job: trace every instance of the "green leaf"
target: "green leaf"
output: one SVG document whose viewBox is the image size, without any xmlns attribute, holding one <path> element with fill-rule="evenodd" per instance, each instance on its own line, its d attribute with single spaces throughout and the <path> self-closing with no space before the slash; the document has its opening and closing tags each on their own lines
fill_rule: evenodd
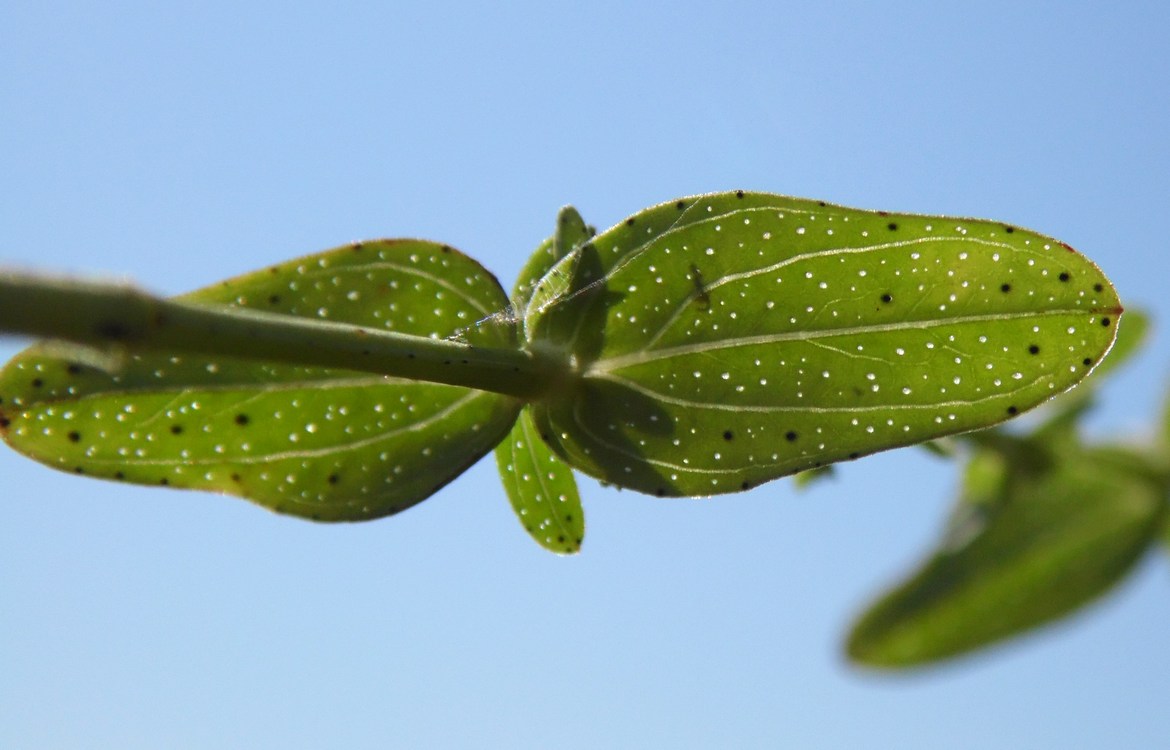
<svg viewBox="0 0 1170 750">
<path fill-rule="evenodd" d="M 591 237 L 593 232 L 584 222 L 579 213 L 572 206 L 565 206 L 558 212 L 556 233 L 543 242 L 529 258 L 519 275 L 513 291 L 513 305 L 517 314 L 523 316 L 543 279 L 553 267 L 573 250 Z"/>
<path fill-rule="evenodd" d="M 793 476 L 793 480 L 797 489 L 804 489 L 812 485 L 817 482 L 829 479 L 835 477 L 835 467 L 830 465 L 807 470 L 797 473 Z"/>
<path fill-rule="evenodd" d="M 561 352 L 578 374 L 533 407 L 535 424 L 569 464 L 607 482 L 659 495 L 706 495 L 743 490 L 774 478 L 838 461 L 996 424 L 1043 402 L 1081 379 L 1109 350 L 1121 308 L 1111 284 L 1092 263 L 1057 240 L 996 222 L 873 212 L 765 194 L 727 193 L 690 198 L 653 207 L 600 234 L 574 251 L 573 283 L 544 303 L 527 329 L 532 349 Z"/>
<path fill-rule="evenodd" d="M 63 471 L 128 482 L 215 491 L 245 497 L 277 511 L 319 520 L 361 520 L 392 514 L 421 501 L 463 471 L 502 439 L 516 418 L 521 403 L 513 398 L 465 388 L 384 377 L 354 371 L 273 364 L 237 359 L 145 354 L 126 357 L 123 367 L 110 371 L 57 354 L 58 350 L 38 344 L 15 358 L 0 374 L 0 414 L 5 439 L 17 450 Z M 506 307 L 507 299 L 495 278 L 475 261 L 445 246 L 424 241 L 392 240 L 358 244 L 288 262 L 186 295 L 185 300 L 250 308 L 436 338 L 458 335 L 474 346 L 516 347 L 515 325 L 474 325 Z"/>
<path fill-rule="evenodd" d="M 1094 370 L 1086 382 L 1094 384 L 1098 383 L 1107 375 L 1113 372 L 1119 367 L 1129 362 L 1145 343 L 1151 327 L 1149 315 L 1141 309 L 1128 309 L 1123 319 L 1119 321 L 1116 339 L 1108 354 Z"/>
<path fill-rule="evenodd" d="M 541 439 L 531 419 L 530 412 L 524 409 L 510 434 L 496 449 L 495 453 L 503 484 L 513 508 L 526 531 L 542 546 L 557 553 L 572 554 L 579 551 L 584 534 L 584 518 L 575 480 L 569 467 L 553 454 Z"/>
<path fill-rule="evenodd" d="M 1093 407 L 1097 388 L 1104 378 L 1129 361 L 1141 347 L 1149 330 L 1149 317 L 1140 310 L 1128 310 L 1119 322 L 1116 339 L 1108 355 L 1076 389 L 1046 408 L 1047 413 L 1043 423 L 1035 431 L 1036 437 L 1048 440 L 1076 440 L 1081 418 Z"/>
<path fill-rule="evenodd" d="M 527 406 L 521 413 L 508 437 L 496 447 L 495 454 L 502 482 L 511 504 L 523 527 L 538 544 L 555 552 L 569 554 L 578 552 L 584 536 L 584 514 L 572 469 L 552 452 L 533 423 Z M 556 234 L 535 251 L 520 273 L 513 294 L 513 304 L 516 312 L 526 321 L 531 307 L 547 297 L 552 288 L 563 290 L 567 280 L 556 275 L 546 278 L 553 267 L 592 234 L 573 207 L 564 207 L 558 217 Z"/>
<path fill-rule="evenodd" d="M 852 629 L 847 646 L 851 659 L 871 666 L 887 668 L 908 667 L 950 658 L 1016 635 L 1070 613 L 1106 592 L 1130 570 L 1150 545 L 1164 519 L 1163 482 L 1137 454 L 1119 448 L 1050 452 L 1041 444 L 1020 444 L 1020 451 L 978 451 L 967 470 L 964 497 L 939 549 L 925 564 L 867 610 Z"/>
</svg>

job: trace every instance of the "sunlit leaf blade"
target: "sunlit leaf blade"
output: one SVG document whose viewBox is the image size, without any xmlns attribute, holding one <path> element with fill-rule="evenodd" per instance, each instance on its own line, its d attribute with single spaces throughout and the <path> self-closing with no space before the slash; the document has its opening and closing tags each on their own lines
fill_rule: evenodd
<svg viewBox="0 0 1170 750">
<path fill-rule="evenodd" d="M 1022 229 L 986 221 L 871 212 L 764 194 L 726 193 L 686 199 L 648 209 L 594 238 L 579 249 L 577 288 L 542 311 L 538 346 L 571 354 L 582 377 L 562 392 L 534 406 L 535 423 L 570 464 L 608 482 L 660 495 L 705 495 L 742 490 L 783 475 L 850 458 L 999 423 L 1076 384 L 1104 355 L 1112 342 L 1120 304 L 1110 283 L 1091 262 L 1058 241 Z"/>
<path fill-rule="evenodd" d="M 1119 323 L 1115 341 L 1107 356 L 1093 372 L 1086 382 L 1096 383 L 1132 360 L 1133 356 L 1139 352 L 1146 342 L 1151 326 L 1150 316 L 1142 309 L 1127 309 L 1124 317 Z"/>
<path fill-rule="evenodd" d="M 1098 387 L 1105 378 L 1129 361 L 1141 347 L 1149 328 L 1149 317 L 1140 310 L 1126 310 L 1124 317 L 1119 322 L 1116 339 L 1108 355 L 1074 391 L 1046 406 L 1043 424 L 1036 429 L 1035 435 L 1046 440 L 1077 440 L 1082 417 L 1093 407 Z"/>
<path fill-rule="evenodd" d="M 578 212 L 572 206 L 565 206 L 558 214 L 555 234 L 543 242 L 529 258 L 519 274 L 513 292 L 513 304 L 518 314 L 523 315 L 541 282 L 553 267 L 575 248 L 589 239 L 592 235 L 592 230 L 587 226 Z"/>
<path fill-rule="evenodd" d="M 569 554 L 579 551 L 584 535 L 584 515 L 572 469 L 550 450 L 533 425 L 530 412 L 525 408 L 515 423 L 509 436 L 496 447 L 495 454 L 502 482 L 511 504 L 523 527 L 538 544 L 555 552 Z M 563 289 L 564 280 L 556 277 L 546 280 L 549 271 L 577 245 L 589 236 L 587 228 L 574 208 L 566 207 L 558 216 L 556 234 L 537 248 L 520 273 L 513 292 L 513 305 L 522 319 L 527 319 L 530 304 L 535 297 L 546 298 L 552 283 Z"/>
<path fill-rule="evenodd" d="M 578 552 L 584 535 L 584 518 L 576 485 L 571 469 L 552 453 L 537 432 L 527 409 L 522 411 L 508 437 L 497 447 L 495 452 L 504 487 L 514 510 L 525 529 L 541 546 L 558 553 L 569 554 Z"/>
<path fill-rule="evenodd" d="M 1147 550 L 1165 515 L 1162 482 L 1154 477 L 1138 456 L 1121 450 L 1098 449 L 1052 455 L 1036 445 L 1020 455 L 977 454 L 966 479 L 965 497 L 941 547 L 919 570 L 869 608 L 852 629 L 847 646 L 851 659 L 867 665 L 886 668 L 908 667 L 949 658 L 1019 634 L 1070 613 L 1109 590 Z"/>
<path fill-rule="evenodd" d="M 560 257 L 556 253 L 554 238 L 550 237 L 540 244 L 529 258 L 518 276 L 513 292 L 512 302 L 515 314 L 522 316 L 530 301 L 537 284 Z"/>
<path fill-rule="evenodd" d="M 216 491 L 241 496 L 278 511 L 319 520 L 360 520 L 392 514 L 423 500 L 492 448 L 509 430 L 520 404 L 508 397 L 456 387 L 379 377 L 364 373 L 220 359 L 144 355 L 128 357 L 123 368 L 110 373 L 57 355 L 36 345 L 14 359 L 0 375 L 0 407 L 4 437 L 16 449 L 57 469 L 127 482 Z M 508 304 L 495 278 L 475 261 L 448 247 L 424 241 L 394 240 L 358 244 L 288 262 L 186 295 L 187 300 L 247 307 L 435 337 L 458 335 L 473 344 L 498 347 L 515 346 L 514 325 L 474 325 Z"/>
</svg>

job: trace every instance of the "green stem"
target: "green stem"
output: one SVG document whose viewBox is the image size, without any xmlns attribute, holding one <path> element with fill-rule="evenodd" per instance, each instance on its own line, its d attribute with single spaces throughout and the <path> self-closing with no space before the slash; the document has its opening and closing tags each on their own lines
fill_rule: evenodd
<svg viewBox="0 0 1170 750">
<path fill-rule="evenodd" d="M 491 391 L 528 400 L 539 398 L 562 374 L 562 364 L 520 349 L 479 348 L 468 344 L 228 306 L 202 305 L 154 296 L 129 286 L 49 278 L 5 271 L 0 274 L 0 331 L 68 341 L 102 349 L 183 353 L 231 357 L 354 370 Z"/>
</svg>

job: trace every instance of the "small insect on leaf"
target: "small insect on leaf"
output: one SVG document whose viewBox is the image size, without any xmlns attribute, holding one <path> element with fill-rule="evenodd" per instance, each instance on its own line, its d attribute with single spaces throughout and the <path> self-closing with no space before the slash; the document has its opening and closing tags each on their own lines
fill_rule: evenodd
<svg viewBox="0 0 1170 750">
<path fill-rule="evenodd" d="M 689 198 L 648 208 L 576 248 L 573 289 L 532 310 L 527 328 L 532 348 L 561 352 L 574 363 L 576 379 L 532 407 L 535 424 L 568 463 L 607 482 L 659 495 L 706 495 L 743 490 L 783 475 L 1002 422 L 1073 386 L 1103 358 L 1113 340 L 1121 305 L 1109 281 L 1090 261 L 1057 240 L 997 222 L 865 211 L 775 195 L 734 192 Z"/>
<path fill-rule="evenodd" d="M 107 371 L 36 345 L 15 358 L 0 374 L 0 413 L 4 438 L 16 449 L 55 468 L 90 476 L 145 484 L 216 491 L 245 497 L 279 512 L 325 521 L 362 520 L 392 514 L 425 499 L 496 445 L 511 428 L 521 403 L 514 398 L 466 388 L 378 376 L 363 372 L 276 364 L 239 359 L 145 354 L 129 355 L 123 367 Z M 443 339 L 460 331 L 470 345 L 515 348 L 515 325 L 474 326 L 474 322 L 505 308 L 508 300 L 493 276 L 472 259 L 448 247 L 425 241 L 388 240 L 358 244 L 295 260 L 186 295 L 184 299 L 355 324 L 375 329 Z"/>
</svg>

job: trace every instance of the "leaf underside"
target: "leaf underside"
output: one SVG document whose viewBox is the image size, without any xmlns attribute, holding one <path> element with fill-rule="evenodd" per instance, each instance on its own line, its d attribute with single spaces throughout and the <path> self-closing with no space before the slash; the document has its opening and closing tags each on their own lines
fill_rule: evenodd
<svg viewBox="0 0 1170 750">
<path fill-rule="evenodd" d="M 572 554 L 579 551 L 584 535 L 584 518 L 572 470 L 547 448 L 533 425 L 529 411 L 525 409 L 521 413 L 508 437 L 500 443 L 495 452 L 503 484 L 512 506 L 524 528 L 542 547 L 561 554 Z"/>
<path fill-rule="evenodd" d="M 870 607 L 853 628 L 847 647 L 852 659 L 871 666 L 890 668 L 915 666 L 960 655 L 1059 618 L 1110 590 L 1148 549 L 1165 516 L 1162 482 L 1140 466 L 1131 452 L 1106 449 L 1085 450 L 1068 444 L 1055 453 L 1039 443 L 1004 453 L 981 449 L 968 468 L 963 499 L 942 546 L 920 569 Z"/>
<path fill-rule="evenodd" d="M 366 373 L 225 359 L 133 354 L 109 373 L 37 344 L 16 357 L 0 374 L 0 410 L 5 438 L 14 448 L 54 468 L 100 478 L 219 492 L 245 497 L 279 512 L 325 521 L 362 520 L 395 513 L 428 497 L 492 448 L 510 430 L 520 403 L 508 397 L 457 387 L 374 376 Z M 507 298 L 494 277 L 475 261 L 448 247 L 425 241 L 389 240 L 357 244 L 288 262 L 185 295 L 191 301 L 238 306 L 441 338 L 457 335 L 473 345 L 515 347 L 515 327 L 503 323 L 475 324 L 507 306 Z"/>
<path fill-rule="evenodd" d="M 496 447 L 495 454 L 504 489 L 521 525 L 540 546 L 558 553 L 573 554 L 580 550 L 585 531 L 584 514 L 572 469 L 555 454 L 541 437 L 532 420 L 530 408 L 525 407 L 505 440 Z M 551 269 L 577 245 L 587 239 L 588 229 L 575 209 L 565 208 L 559 214 L 556 234 L 537 248 L 520 273 L 514 289 L 512 304 L 521 321 L 528 321 L 530 305 L 535 298 L 546 299 L 551 285 L 563 286 L 561 280 L 547 277 Z"/>
<path fill-rule="evenodd" d="M 779 476 L 1001 422 L 1072 386 L 1089 372 L 1109 349 L 1120 310 L 1117 294 L 1096 266 L 1064 244 L 1027 230 L 987 221 L 870 212 L 765 194 L 723 193 L 658 205 L 593 238 L 560 263 L 577 275 L 574 287 L 546 303 L 528 327 L 531 345 L 572 355 L 581 378 L 533 408 L 534 423 L 569 464 L 605 481 L 657 495 L 707 495 L 744 490 Z"/>
</svg>

